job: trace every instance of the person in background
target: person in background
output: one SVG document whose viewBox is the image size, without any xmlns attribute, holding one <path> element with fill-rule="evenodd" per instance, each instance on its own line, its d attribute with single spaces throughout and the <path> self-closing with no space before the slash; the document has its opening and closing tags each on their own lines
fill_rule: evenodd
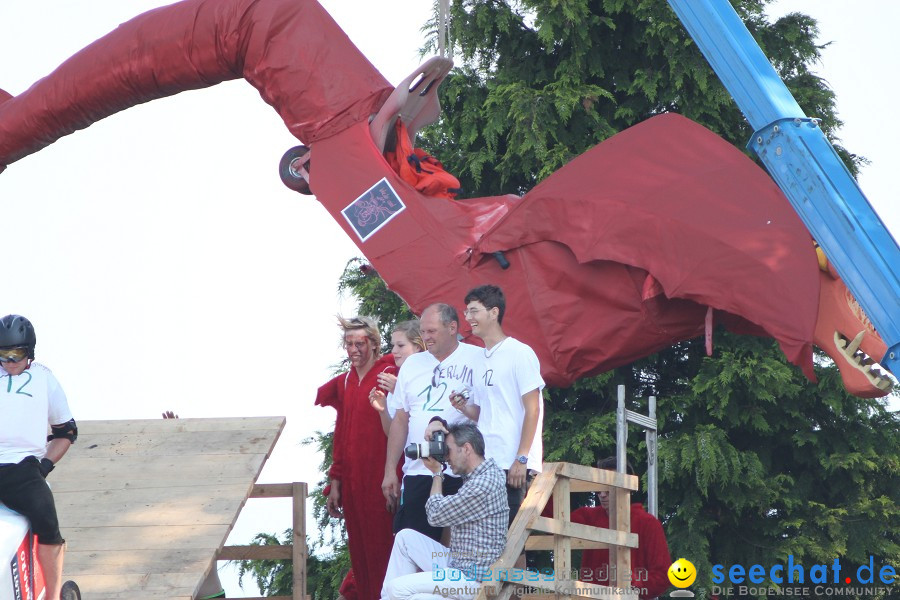
<svg viewBox="0 0 900 600">
<path fill-rule="evenodd" d="M 418 319 L 399 322 L 391 333 L 392 353 L 397 369 L 401 367 L 406 359 L 413 354 L 425 351 L 425 345 L 422 338 Z M 373 388 L 369 395 L 370 405 L 379 412 L 383 428 L 387 436 L 391 423 L 397 408 L 393 394 L 398 376 L 386 370 L 378 375 L 378 388 Z"/>
<path fill-rule="evenodd" d="M 662 595 L 670 586 L 667 572 L 672 563 L 665 534 L 661 522 L 654 516 L 646 512 L 641 503 L 631 503 L 631 532 L 638 534 L 638 547 L 631 551 L 632 574 L 630 582 L 631 586 L 638 589 L 641 600 L 646 600 Z M 609 549 L 589 549 L 583 551 L 580 573 L 580 579 L 585 582 L 600 585 L 608 585 L 609 577 Z M 609 493 L 605 491 L 598 492 L 599 506 L 579 508 L 573 511 L 570 518 L 571 522 L 602 528 L 609 528 Z M 608 457 L 597 462 L 597 468 L 612 471 L 616 471 L 616 457 Z M 627 473 L 633 475 L 632 465 L 627 464 Z"/>
</svg>

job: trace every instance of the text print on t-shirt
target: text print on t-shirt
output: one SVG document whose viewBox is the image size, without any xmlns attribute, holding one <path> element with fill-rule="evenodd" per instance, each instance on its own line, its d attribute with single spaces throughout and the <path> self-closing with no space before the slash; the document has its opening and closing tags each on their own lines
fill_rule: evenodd
<svg viewBox="0 0 900 600">
<path fill-rule="evenodd" d="M 430 384 L 417 395 L 420 397 L 425 396 L 425 402 L 423 406 L 423 411 L 438 412 L 442 411 L 443 407 L 439 406 L 440 401 L 444 396 L 447 391 L 448 387 L 444 381 L 438 386 L 433 388 Z"/>
<path fill-rule="evenodd" d="M 32 380 L 32 375 L 26 371 L 22 374 L 28 376 L 24 383 L 23 382 L 14 393 L 28 396 L 33 398 L 32 394 L 22 391 Z M 8 376 L 7 393 L 12 393 L 13 381 L 12 376 Z"/>
<path fill-rule="evenodd" d="M 493 386 L 492 381 L 493 369 L 487 369 L 484 374 L 483 377 L 485 384 L 485 386 L 491 387 Z"/>
<path fill-rule="evenodd" d="M 473 376 L 474 370 L 466 365 L 460 365 L 454 364 L 444 368 L 440 368 L 439 372 L 436 376 L 436 379 L 445 380 L 455 380 L 470 388 L 473 387 Z"/>
</svg>

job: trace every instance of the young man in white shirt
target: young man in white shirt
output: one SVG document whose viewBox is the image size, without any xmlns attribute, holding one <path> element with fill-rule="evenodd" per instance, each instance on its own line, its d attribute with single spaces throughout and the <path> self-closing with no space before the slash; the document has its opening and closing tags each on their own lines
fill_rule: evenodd
<svg viewBox="0 0 900 600">
<path fill-rule="evenodd" d="M 48 600 L 60 600 L 62 587 L 62 569 L 65 542 L 60 533 L 54 499 L 45 479 L 77 437 L 77 428 L 68 406 L 65 394 L 50 370 L 33 361 L 36 339 L 34 328 L 28 319 L 18 315 L 9 315 L 0 319 L 0 403 L 2 410 L 0 421 L 0 502 L 26 517 L 38 539 L 37 554 L 44 576 Z M 46 435 L 50 424 L 51 436 Z"/>
<path fill-rule="evenodd" d="M 543 405 L 542 390 L 545 384 L 540 374 L 540 366 L 536 354 L 528 345 L 503 333 L 502 325 L 506 304 L 502 289 L 493 285 L 485 285 L 472 289 L 465 298 L 466 309 L 464 314 L 474 334 L 485 342 L 483 351 L 484 369 L 473 396 L 478 403 L 466 402 L 457 396 L 453 398 L 454 406 L 469 418 L 476 420 L 485 440 L 487 458 L 493 458 L 501 468 L 506 469 L 511 524 L 524 498 L 529 471 L 536 473 L 542 471 L 542 431 Z"/>
<path fill-rule="evenodd" d="M 450 423 L 464 421 L 465 417 L 453 407 L 449 400 L 452 393 L 472 389 L 481 375 L 483 359 L 482 348 L 459 342 L 457 338 L 459 320 L 456 310 L 447 304 L 436 304 L 424 309 L 421 318 L 421 335 L 428 350 L 408 357 L 398 375 L 393 395 L 396 411 L 389 430 L 387 452 L 382 490 L 386 499 L 391 502 L 400 497 L 400 483 L 397 478 L 396 467 L 405 447 L 411 443 L 424 444 L 426 426 L 437 416 Z M 420 459 L 406 457 L 403 468 L 403 489 L 401 501 L 394 519 L 394 533 L 408 527 L 439 541 L 442 530 L 429 524 L 425 512 L 425 506 L 432 484 L 431 472 Z M 463 483 L 449 468 L 443 490 L 446 495 L 454 494 Z"/>
</svg>

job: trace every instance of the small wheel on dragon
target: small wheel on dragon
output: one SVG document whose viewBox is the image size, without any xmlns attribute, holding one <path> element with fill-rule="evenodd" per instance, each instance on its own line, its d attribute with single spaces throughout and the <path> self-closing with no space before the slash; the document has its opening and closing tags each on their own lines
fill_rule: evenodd
<svg viewBox="0 0 900 600">
<path fill-rule="evenodd" d="M 312 195 L 309 183 L 310 157 L 310 151 L 308 147 L 301 145 L 290 149 L 282 156 L 279 166 L 279 174 L 283 183 L 290 189 L 305 195 Z"/>
</svg>

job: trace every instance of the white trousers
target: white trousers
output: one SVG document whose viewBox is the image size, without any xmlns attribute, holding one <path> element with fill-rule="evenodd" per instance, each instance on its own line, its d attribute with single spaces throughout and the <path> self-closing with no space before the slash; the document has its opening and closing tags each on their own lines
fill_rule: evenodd
<svg viewBox="0 0 900 600">
<path fill-rule="evenodd" d="M 451 598 L 458 600 L 470 600 L 476 596 L 481 586 L 477 581 L 467 579 L 461 570 L 448 568 L 450 549 L 415 530 L 404 529 L 396 534 L 381 594 L 381 600 L 433 600 Z"/>
</svg>

